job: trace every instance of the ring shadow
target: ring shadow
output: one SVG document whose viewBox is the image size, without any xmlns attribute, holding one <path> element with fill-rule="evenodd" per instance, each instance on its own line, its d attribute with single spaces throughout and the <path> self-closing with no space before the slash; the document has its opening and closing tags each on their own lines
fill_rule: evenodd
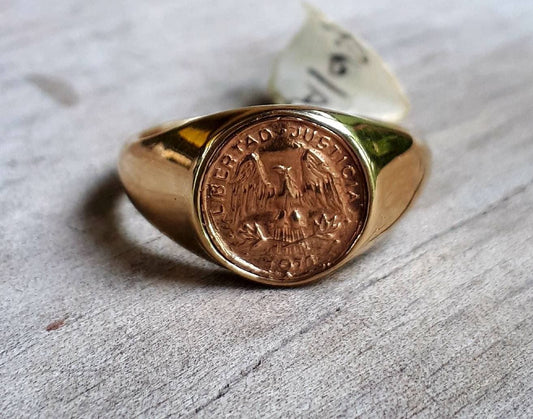
<svg viewBox="0 0 533 419">
<path fill-rule="evenodd" d="M 208 285 L 225 287 L 252 288 L 257 285 L 243 279 L 238 276 L 215 265 L 210 269 L 202 267 L 150 251 L 141 244 L 129 239 L 126 233 L 120 226 L 117 208 L 119 201 L 125 194 L 116 170 L 110 170 L 97 180 L 96 185 L 89 190 L 79 212 L 83 226 L 83 230 L 89 235 L 91 244 L 103 257 L 116 265 L 126 273 L 139 273 L 148 278 L 155 278 L 163 280 L 186 282 L 197 285 Z"/>
</svg>

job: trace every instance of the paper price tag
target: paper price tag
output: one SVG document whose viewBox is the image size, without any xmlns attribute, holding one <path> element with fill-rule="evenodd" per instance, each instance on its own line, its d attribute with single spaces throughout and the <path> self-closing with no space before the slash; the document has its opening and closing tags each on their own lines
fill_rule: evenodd
<svg viewBox="0 0 533 419">
<path fill-rule="evenodd" d="M 325 107 L 345 112 L 369 117 L 388 122 L 399 122 L 409 111 L 409 102 L 399 82 L 380 57 L 370 46 L 327 18 L 316 9 L 307 6 L 307 18 L 300 30 L 285 49 L 280 54 L 273 68 L 269 85 L 269 92 L 276 103 L 307 104 Z"/>
</svg>

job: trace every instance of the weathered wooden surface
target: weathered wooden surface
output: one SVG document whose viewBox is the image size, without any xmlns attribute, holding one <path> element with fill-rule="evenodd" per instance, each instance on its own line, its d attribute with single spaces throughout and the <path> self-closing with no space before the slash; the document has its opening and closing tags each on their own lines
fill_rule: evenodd
<svg viewBox="0 0 533 419">
<path fill-rule="evenodd" d="M 273 56 L 288 40 L 303 18 L 299 3 L 279 0 L 265 2 L 75 1 L 5 1 L 0 7 L 0 232 L 1 236 L 0 411 L 2 417 L 136 416 L 159 417 L 174 415 L 265 417 L 441 416 L 532 417 L 533 405 L 533 1 L 421 1 L 317 2 L 328 14 L 367 39 L 396 70 L 414 104 L 408 124 L 429 142 L 434 158 L 432 177 L 416 206 L 380 245 L 329 279 L 305 288 L 281 290 L 249 285 L 182 250 L 149 226 L 122 195 L 114 170 L 117 153 L 125 136 L 162 120 L 201 114 L 261 101 Z"/>
</svg>

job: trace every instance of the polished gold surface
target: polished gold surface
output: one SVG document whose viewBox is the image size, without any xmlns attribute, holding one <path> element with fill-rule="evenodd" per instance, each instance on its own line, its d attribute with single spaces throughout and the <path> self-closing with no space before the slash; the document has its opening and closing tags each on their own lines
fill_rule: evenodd
<svg viewBox="0 0 533 419">
<path fill-rule="evenodd" d="M 130 199 L 143 215 L 166 235 L 187 248 L 251 280 L 274 285 L 294 285 L 313 281 L 333 271 L 366 249 L 404 213 L 418 191 L 428 166 L 428 154 L 425 147 L 399 128 L 366 119 L 322 109 L 299 106 L 268 105 L 238 109 L 198 118 L 166 124 L 145 132 L 122 151 L 119 164 L 119 174 Z M 252 154 L 263 156 L 260 163 L 267 172 L 260 181 L 272 188 L 263 201 L 268 211 L 258 211 L 232 198 L 232 194 L 245 199 L 252 199 L 238 184 L 253 178 L 240 179 L 236 167 Z M 270 128 L 276 123 L 281 126 L 276 138 L 284 131 L 294 133 L 301 129 L 319 133 L 313 146 L 307 146 L 301 138 L 291 145 L 269 149 L 266 143 L 261 151 L 254 142 L 261 128 Z M 219 164 L 232 143 L 236 152 L 232 157 L 235 161 L 233 171 L 225 173 Z M 228 217 L 216 216 L 222 210 L 215 204 L 218 184 L 231 189 L 221 200 Z M 319 177 L 304 174 L 310 157 L 332 176 L 327 178 L 326 171 L 318 171 Z M 258 251 L 263 251 L 266 263 L 260 264 L 245 239 L 254 233 L 257 239 L 248 243 L 259 246 Z M 350 183 L 343 179 L 341 162 L 346 156 L 350 163 L 345 175 L 357 174 Z M 350 199 L 362 205 L 360 212 L 349 214 Z M 318 240 L 313 236 L 321 224 L 326 240 Z M 361 190 L 354 190 L 350 184 L 363 182 Z M 238 224 L 223 227 L 223 221 L 232 220 Z M 250 149 L 245 147 L 248 134 L 252 136 Z M 332 158 L 336 150 L 341 150 L 338 161 Z M 216 176 L 228 182 L 213 182 Z M 340 198 L 337 204 L 331 202 L 337 194 Z M 230 234 L 242 234 L 235 241 Z M 236 211 L 245 216 L 235 217 Z M 286 217 L 293 213 L 293 221 Z M 316 209 L 311 203 L 316 198 Z"/>
</svg>

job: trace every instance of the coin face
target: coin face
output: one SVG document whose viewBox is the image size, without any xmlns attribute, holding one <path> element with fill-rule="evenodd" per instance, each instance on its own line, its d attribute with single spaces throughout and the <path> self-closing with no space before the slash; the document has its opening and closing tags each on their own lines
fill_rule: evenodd
<svg viewBox="0 0 533 419">
<path fill-rule="evenodd" d="M 341 136 L 319 124 L 292 116 L 280 116 L 252 123 L 231 135 L 211 156 L 200 189 L 200 200 L 202 220 L 212 243 L 220 255 L 232 264 L 256 275 L 265 282 L 301 282 L 339 263 L 352 246 L 363 228 L 367 213 L 368 193 L 365 177 L 357 156 Z"/>
</svg>

